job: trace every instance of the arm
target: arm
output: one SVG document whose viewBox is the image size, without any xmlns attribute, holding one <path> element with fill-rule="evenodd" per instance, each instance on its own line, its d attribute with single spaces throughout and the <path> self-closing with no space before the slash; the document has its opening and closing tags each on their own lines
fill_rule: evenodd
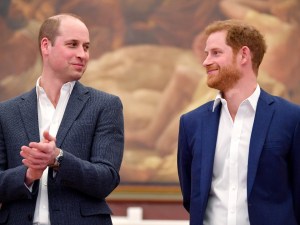
<svg viewBox="0 0 300 225">
<path fill-rule="evenodd" d="M 180 185 L 183 197 L 183 204 L 185 208 L 189 213 L 190 210 L 191 187 L 191 172 L 192 156 L 189 150 L 189 148 L 186 137 L 184 123 L 184 119 L 183 115 L 180 119 L 179 133 L 178 144 L 178 153 L 177 162 Z"/>
<path fill-rule="evenodd" d="M 3 203 L 17 200 L 22 199 L 33 199 L 33 196 L 37 194 L 38 188 L 38 181 L 33 184 L 33 188 L 31 193 L 28 188 L 25 186 L 24 182 L 26 171 L 26 167 L 24 166 L 18 166 L 18 167 L 10 169 L 5 170 L 0 172 L 0 202 Z"/>
<path fill-rule="evenodd" d="M 119 98 L 114 97 L 110 99 L 104 104 L 101 99 L 94 102 L 88 102 L 91 106 L 85 106 L 85 108 L 81 113 L 84 118 L 80 123 L 83 123 L 81 127 L 71 128 L 61 147 L 64 152 L 64 156 L 55 179 L 51 182 L 59 182 L 62 186 L 66 186 L 87 195 L 100 199 L 102 199 L 109 195 L 120 182 L 119 171 L 121 164 L 123 154 L 124 142 L 124 135 L 122 103 Z M 98 105 L 105 105 L 102 110 L 98 110 Z"/>
<path fill-rule="evenodd" d="M 291 156 L 292 166 L 291 166 L 293 190 L 294 209 L 296 217 L 298 224 L 300 224 L 300 122 L 298 122 L 298 123 L 295 130 L 293 141 L 292 152 Z"/>
<path fill-rule="evenodd" d="M 3 203 L 12 201 L 20 199 L 32 199 L 35 194 L 37 194 L 38 181 L 34 184 L 32 193 L 30 192 L 24 183 L 27 168 L 21 164 L 21 158 L 19 154 L 20 149 L 13 148 L 10 146 L 18 146 L 18 144 L 13 141 L 8 140 L 7 136 L 10 136 L 11 129 L 6 126 L 10 126 L 12 122 L 14 126 L 18 127 L 17 119 L 13 120 L 8 116 L 10 118 L 4 117 L 11 114 L 7 112 L 6 108 L 1 107 L 0 110 L 1 111 L 0 116 L 0 202 Z M 18 137 L 20 140 L 21 138 L 19 135 Z M 12 154 L 8 154 L 9 151 Z"/>
</svg>

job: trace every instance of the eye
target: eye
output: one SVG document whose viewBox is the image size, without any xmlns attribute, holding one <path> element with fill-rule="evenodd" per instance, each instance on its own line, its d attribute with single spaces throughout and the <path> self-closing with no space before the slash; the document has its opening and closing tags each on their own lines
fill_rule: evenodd
<svg viewBox="0 0 300 225">
<path fill-rule="evenodd" d="M 83 47 L 83 48 L 86 53 L 89 49 L 89 44 L 84 44 Z"/>
<path fill-rule="evenodd" d="M 73 48 L 77 47 L 77 43 L 75 42 L 70 42 L 66 44 L 68 45 L 67 46 L 71 48 Z"/>
<path fill-rule="evenodd" d="M 74 48 L 78 47 L 78 42 L 74 40 L 72 40 L 68 42 L 67 41 L 66 46 L 68 46 L 70 48 Z"/>
<path fill-rule="evenodd" d="M 212 53 L 212 55 L 217 56 L 220 54 L 221 54 L 221 52 L 217 50 L 213 50 Z"/>
</svg>

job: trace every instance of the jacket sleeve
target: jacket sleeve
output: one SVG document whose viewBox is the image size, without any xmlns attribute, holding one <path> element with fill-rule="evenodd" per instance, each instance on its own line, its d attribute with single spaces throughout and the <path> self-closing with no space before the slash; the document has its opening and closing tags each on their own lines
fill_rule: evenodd
<svg viewBox="0 0 300 225">
<path fill-rule="evenodd" d="M 190 209 L 191 186 L 191 168 L 192 158 L 189 147 L 187 141 L 186 133 L 185 132 L 184 117 L 183 115 L 180 119 L 179 133 L 178 142 L 178 152 L 177 163 L 180 185 L 183 197 L 183 206 L 189 213 Z"/>
<path fill-rule="evenodd" d="M 300 121 L 299 121 L 296 127 L 293 139 L 292 153 L 291 155 L 292 167 L 291 165 L 292 175 L 292 183 L 294 204 L 294 208 L 296 217 L 297 223 L 300 224 Z"/>
<path fill-rule="evenodd" d="M 7 155 L 7 151 L 15 151 L 14 156 L 12 156 L 17 158 L 19 153 L 20 149 L 7 149 L 7 146 L 5 142 L 4 133 L 6 129 L 2 122 L 7 119 L 0 115 L 0 203 L 3 203 L 16 200 L 23 199 L 31 199 L 37 194 L 38 188 L 38 181 L 35 182 L 33 186 L 32 192 L 30 192 L 28 188 L 24 185 L 25 176 L 27 168 L 23 164 L 19 165 L 12 168 L 8 168 L 9 165 L 13 163 L 17 163 L 14 159 L 8 162 L 8 158 L 12 158 L 11 155 Z M 3 113 L 5 113 L 1 107 Z M 21 163 L 21 158 L 20 161 Z"/>
<path fill-rule="evenodd" d="M 124 133 L 123 110 L 122 104 L 119 98 L 115 96 L 110 98 L 103 108 L 96 113 L 90 111 L 94 111 L 89 105 L 85 110 L 85 119 L 82 126 L 84 130 L 77 129 L 70 132 L 68 140 L 65 140 L 61 147 L 63 151 L 65 146 L 66 147 L 62 161 L 58 172 L 52 182 L 57 182 L 63 186 L 69 187 L 94 198 L 103 199 L 111 193 L 116 188 L 120 181 L 119 172 L 123 155 L 124 145 Z M 92 104 L 103 104 L 103 102 L 93 102 Z"/>
</svg>

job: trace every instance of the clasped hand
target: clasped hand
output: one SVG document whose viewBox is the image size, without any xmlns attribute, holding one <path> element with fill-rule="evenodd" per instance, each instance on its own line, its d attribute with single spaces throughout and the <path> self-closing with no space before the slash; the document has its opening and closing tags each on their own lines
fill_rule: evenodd
<svg viewBox="0 0 300 225">
<path fill-rule="evenodd" d="M 40 179 L 42 175 L 44 170 L 46 169 L 48 165 L 52 165 L 55 161 L 56 155 L 57 157 L 57 152 L 58 150 L 56 146 L 56 138 L 50 135 L 48 131 L 45 131 L 43 134 L 44 139 L 40 142 L 30 142 L 28 146 L 23 146 L 22 145 L 20 154 L 23 158 L 22 163 L 29 169 L 27 169 L 25 182 L 28 186 L 29 185 L 35 180 Z"/>
</svg>

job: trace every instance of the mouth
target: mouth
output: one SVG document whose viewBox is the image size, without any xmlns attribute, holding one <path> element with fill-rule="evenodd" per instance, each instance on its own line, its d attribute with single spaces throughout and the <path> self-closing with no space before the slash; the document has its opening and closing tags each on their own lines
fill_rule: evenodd
<svg viewBox="0 0 300 225">
<path fill-rule="evenodd" d="M 212 75 L 217 73 L 218 71 L 218 69 L 207 69 L 206 71 L 208 75 Z"/>
<path fill-rule="evenodd" d="M 80 70 L 80 71 L 84 69 L 85 65 L 80 63 L 73 63 L 72 65 L 74 66 L 76 70 Z"/>
<path fill-rule="evenodd" d="M 207 75 L 213 75 L 218 73 L 219 71 L 219 66 L 215 64 L 209 64 L 211 65 L 207 65 L 206 68 L 205 66 Z"/>
</svg>

